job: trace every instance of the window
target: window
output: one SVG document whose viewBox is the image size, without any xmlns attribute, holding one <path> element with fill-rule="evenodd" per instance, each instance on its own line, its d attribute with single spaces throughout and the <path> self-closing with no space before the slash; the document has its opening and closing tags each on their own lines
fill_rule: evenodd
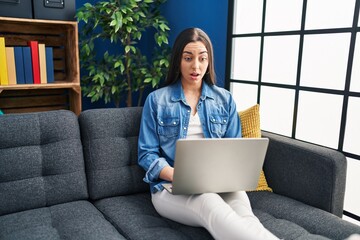
<svg viewBox="0 0 360 240">
<path fill-rule="evenodd" d="M 256 103 L 260 104 L 262 130 L 268 131 L 335 149 L 344 153 L 348 162 L 347 187 L 345 197 L 345 215 L 360 225 L 360 210 L 357 203 L 360 202 L 360 197 L 358 193 L 360 178 L 360 143 L 358 139 L 360 132 L 360 113 L 360 21 L 359 16 L 360 0 L 345 0 L 341 1 L 331 0 L 229 0 L 229 7 L 230 19 L 228 29 L 228 47 L 227 52 L 232 55 L 227 57 L 226 87 L 231 91 L 237 104 L 238 110 L 242 110 Z"/>
</svg>

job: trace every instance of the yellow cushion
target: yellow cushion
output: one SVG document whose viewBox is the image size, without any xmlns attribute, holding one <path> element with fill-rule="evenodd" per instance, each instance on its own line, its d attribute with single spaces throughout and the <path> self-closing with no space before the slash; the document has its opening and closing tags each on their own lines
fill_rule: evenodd
<svg viewBox="0 0 360 240">
<path fill-rule="evenodd" d="M 245 110 L 241 111 L 238 113 L 241 120 L 242 133 L 242 137 L 247 138 L 261 138 L 260 117 L 259 108 L 259 104 L 257 104 Z M 262 170 L 259 179 L 258 185 L 255 191 L 271 191 L 272 193 L 272 190 L 268 185 L 263 171 Z"/>
</svg>

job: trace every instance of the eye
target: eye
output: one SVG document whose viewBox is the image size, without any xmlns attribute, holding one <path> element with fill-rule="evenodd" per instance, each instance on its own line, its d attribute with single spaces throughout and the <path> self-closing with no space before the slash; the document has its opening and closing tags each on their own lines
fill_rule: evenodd
<svg viewBox="0 0 360 240">
<path fill-rule="evenodd" d="M 200 61 L 206 61 L 207 59 L 207 57 L 201 57 Z"/>
<path fill-rule="evenodd" d="M 188 62 L 192 60 L 192 58 L 190 57 L 184 57 L 184 60 Z"/>
</svg>

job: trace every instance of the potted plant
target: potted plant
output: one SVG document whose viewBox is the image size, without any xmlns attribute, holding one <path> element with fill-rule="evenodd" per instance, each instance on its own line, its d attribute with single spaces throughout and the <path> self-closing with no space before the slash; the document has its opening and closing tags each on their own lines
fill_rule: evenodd
<svg viewBox="0 0 360 240">
<path fill-rule="evenodd" d="M 167 68 L 169 64 L 169 57 L 168 34 L 169 29 L 167 20 L 160 13 L 160 6 L 167 0 L 109 0 L 107 1 L 100 1 L 94 4 L 87 3 L 77 10 L 76 16 L 78 21 L 82 26 L 80 33 L 80 60 L 82 70 L 86 72 L 81 78 L 82 85 L 82 89 L 84 96 L 90 97 L 92 102 L 102 99 L 107 103 L 114 102 L 115 106 L 119 107 L 121 102 L 125 100 L 127 106 L 133 106 L 133 95 L 136 91 L 138 98 L 138 105 L 140 105 L 145 87 L 149 85 L 154 88 L 158 86 L 160 82 L 166 75 Z M 142 53 L 139 46 L 144 33 L 153 35 L 154 41 L 154 49 L 151 51 L 147 50 L 147 55 Z M 99 46 L 105 42 L 112 47 L 99 53 Z"/>
</svg>

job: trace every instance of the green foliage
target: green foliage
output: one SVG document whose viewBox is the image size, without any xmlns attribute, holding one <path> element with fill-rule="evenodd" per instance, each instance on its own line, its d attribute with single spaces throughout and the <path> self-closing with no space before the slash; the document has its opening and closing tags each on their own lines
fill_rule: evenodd
<svg viewBox="0 0 360 240">
<path fill-rule="evenodd" d="M 86 70 L 86 75 L 82 77 L 82 90 L 85 96 L 90 97 L 92 102 L 102 99 L 107 103 L 113 101 L 117 107 L 126 95 L 126 100 L 127 106 L 132 106 L 132 93 L 139 92 L 138 104 L 141 104 L 142 92 L 146 86 L 157 87 L 162 79 L 166 76 L 169 60 L 168 32 L 170 29 L 167 21 L 160 13 L 159 7 L 167 0 L 109 0 L 98 2 L 94 5 L 87 3 L 77 10 L 76 16 L 78 21 L 84 23 L 80 36 L 80 58 L 81 68 Z M 156 45 L 151 55 L 152 59 L 142 54 L 138 46 L 140 40 L 145 32 L 150 33 L 154 33 L 154 38 Z M 100 44 L 107 40 L 118 53 L 98 53 L 94 43 Z"/>
</svg>

